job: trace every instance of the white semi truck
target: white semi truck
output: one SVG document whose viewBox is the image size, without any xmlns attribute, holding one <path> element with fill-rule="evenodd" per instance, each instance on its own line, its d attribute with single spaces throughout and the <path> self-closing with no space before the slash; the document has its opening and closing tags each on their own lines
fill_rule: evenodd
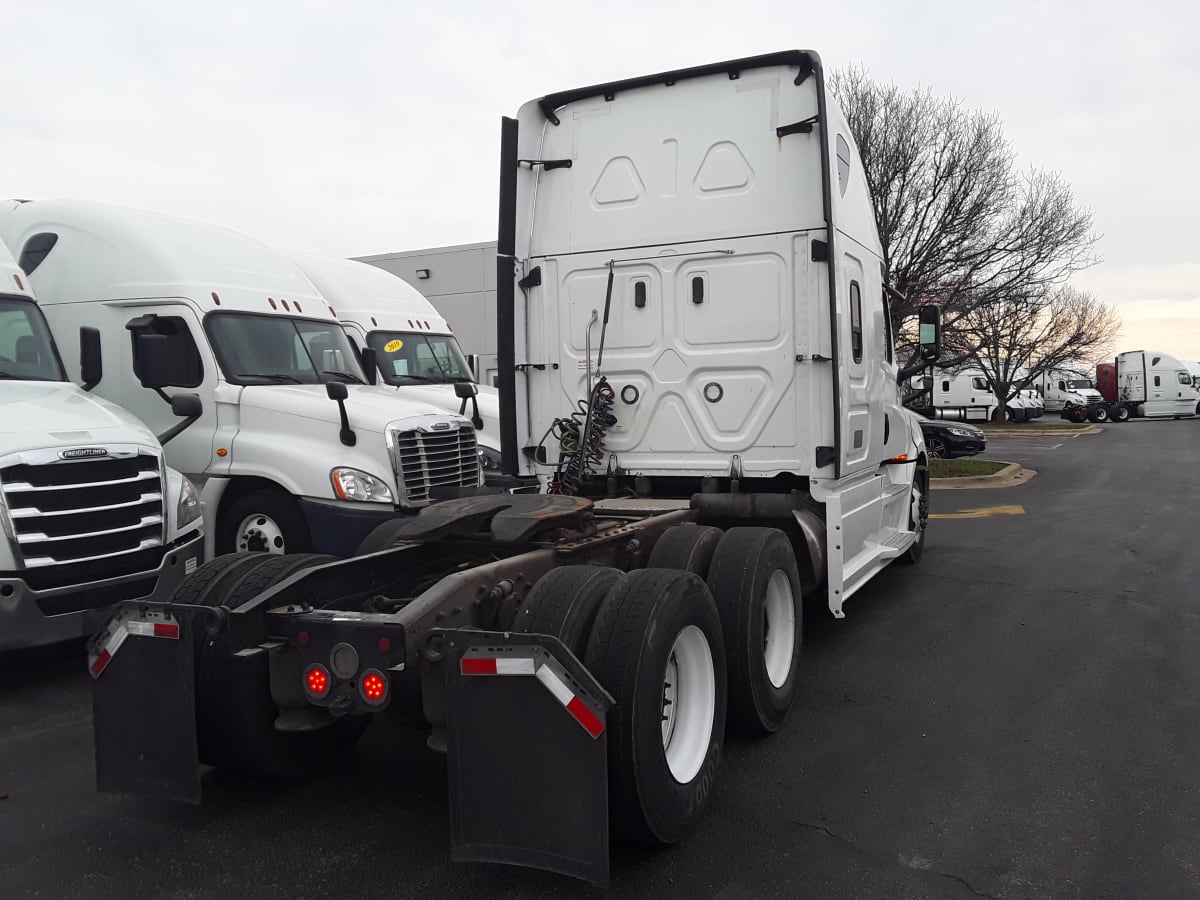
<svg viewBox="0 0 1200 900">
<path fill-rule="evenodd" d="M 1139 350 L 1119 353 L 1112 364 L 1104 363 L 1097 365 L 1097 381 L 1108 404 L 1109 416 L 1116 421 L 1124 421 L 1133 417 L 1162 418 L 1179 418 L 1200 414 L 1200 391 L 1197 387 L 1190 365 L 1165 352 Z"/>
<path fill-rule="evenodd" d="M 917 417 L 902 407 L 893 345 L 871 200 L 849 127 L 827 90 L 820 60 L 812 51 L 791 51 L 548 94 L 502 122 L 498 286 L 502 456 L 507 474 L 537 474 L 551 493 L 466 495 L 377 528 L 354 558 L 326 563 L 286 555 L 282 570 L 260 555 L 229 555 L 205 565 L 165 605 L 124 605 L 91 645 L 99 787 L 199 800 L 201 764 L 297 778 L 337 763 L 376 715 L 390 713 L 428 727 L 430 747 L 447 752 L 453 857 L 543 867 L 601 883 L 607 878 L 609 831 L 655 846 L 681 841 L 698 822 L 715 783 L 727 726 L 753 735 L 776 731 L 787 717 L 798 684 L 804 600 L 841 618 L 849 600 L 892 561 L 921 556 L 929 511 L 926 454 Z M 922 360 L 937 359 L 937 311 L 922 309 Z M 175 641 L 141 637 L 156 624 L 181 637 Z M 173 685 L 169 702 L 155 697 L 143 682 Z"/>
<path fill-rule="evenodd" d="M 378 523 L 429 504 L 438 489 L 481 483 L 475 428 L 469 420 L 381 386 L 368 385 L 353 348 L 322 296 L 286 256 L 255 240 L 227 229 L 122 207 L 78 201 L 9 202 L 0 212 L 0 236 L 16 254 L 37 254 L 41 263 L 28 276 L 54 329 L 64 332 L 88 325 L 99 329 L 105 367 L 95 391 L 158 429 L 172 417 L 166 388 L 197 393 L 206 413 L 167 447 L 168 461 L 197 482 L 210 526 L 209 555 L 238 551 L 350 553 Z M 163 385 L 150 390 L 140 379 L 149 345 L 161 344 L 168 365 Z"/>
<path fill-rule="evenodd" d="M 203 542 L 200 500 L 189 480 L 164 464 L 161 442 L 143 424 L 121 408 L 85 392 L 67 379 L 58 349 L 25 275 L 0 243 L 0 651 L 51 643 L 91 634 L 100 623 L 95 618 L 117 602 L 136 599 L 165 600 L 202 561 Z"/>
<path fill-rule="evenodd" d="M 498 391 L 489 386 L 480 386 L 447 321 L 415 288 L 385 270 L 358 261 L 289 253 L 290 257 L 331 306 L 357 352 L 370 347 L 374 364 L 367 376 L 378 379 L 401 395 L 471 418 L 476 426 L 481 463 L 486 480 L 496 483 L 500 468 Z M 462 389 L 469 386 L 474 392 L 472 396 Z"/>
<path fill-rule="evenodd" d="M 1067 368 L 1054 368 L 1040 372 L 1034 379 L 1035 388 L 1042 397 L 1047 412 L 1057 413 L 1062 418 L 1078 423 L 1086 421 L 1103 422 L 1109 419 L 1108 408 L 1094 381 L 1084 373 Z"/>
<path fill-rule="evenodd" d="M 932 387 L 926 392 L 925 376 L 915 376 L 910 384 L 914 391 L 923 392 L 911 406 L 932 418 L 970 422 L 988 422 L 996 420 L 999 404 L 987 374 L 977 365 L 937 371 L 933 376 Z M 1028 395 L 1034 392 L 1022 390 L 1015 393 L 1005 405 L 1007 421 L 1024 422 L 1041 416 L 1044 408 L 1040 398 Z"/>
</svg>

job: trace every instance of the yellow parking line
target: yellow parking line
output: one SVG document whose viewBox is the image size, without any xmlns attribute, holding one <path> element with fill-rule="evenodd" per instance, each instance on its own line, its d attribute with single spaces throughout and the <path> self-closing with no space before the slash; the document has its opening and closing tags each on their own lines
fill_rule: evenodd
<svg viewBox="0 0 1200 900">
<path fill-rule="evenodd" d="M 1009 505 L 1007 506 L 1000 506 L 970 509 L 955 513 L 931 514 L 928 518 L 935 519 L 974 519 L 995 516 L 1012 516 L 1026 514 L 1022 505 Z"/>
</svg>

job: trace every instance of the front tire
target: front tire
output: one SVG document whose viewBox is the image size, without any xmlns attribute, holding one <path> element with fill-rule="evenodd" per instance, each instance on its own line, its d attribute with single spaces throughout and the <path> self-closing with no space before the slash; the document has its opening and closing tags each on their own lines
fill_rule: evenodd
<svg viewBox="0 0 1200 900">
<path fill-rule="evenodd" d="M 311 552 L 312 544 L 307 524 L 299 507 L 293 497 L 280 489 L 266 488 L 251 491 L 238 498 L 223 512 L 217 545 L 218 553 L 251 552 L 264 552 L 278 555 Z"/>
<path fill-rule="evenodd" d="M 929 457 L 933 459 L 943 459 L 948 458 L 948 450 L 946 444 L 939 438 L 927 438 L 926 445 L 926 449 Z"/>
<path fill-rule="evenodd" d="M 799 573 L 791 543 L 781 530 L 757 527 L 740 527 L 727 530 L 715 552 L 707 581 L 720 615 L 729 663 L 729 721 L 740 731 L 752 734 L 769 734 L 779 729 L 788 715 L 795 693 L 801 648 L 803 611 Z"/>
<path fill-rule="evenodd" d="M 603 603 L 587 648 L 585 665 L 617 701 L 607 720 L 610 810 L 615 831 L 629 839 L 651 845 L 673 844 L 685 838 L 702 815 L 713 786 L 721 752 L 726 712 L 726 661 L 719 616 L 705 583 L 693 574 L 674 570 L 640 569 L 626 575 L 611 588 Z"/>
</svg>

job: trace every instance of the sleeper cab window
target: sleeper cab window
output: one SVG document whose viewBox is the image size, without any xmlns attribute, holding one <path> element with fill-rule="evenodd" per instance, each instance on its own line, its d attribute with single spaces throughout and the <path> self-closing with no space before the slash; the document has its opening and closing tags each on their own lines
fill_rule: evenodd
<svg viewBox="0 0 1200 900">
<path fill-rule="evenodd" d="M 855 363 L 863 363 L 863 336 L 861 298 L 861 291 L 859 285 L 856 281 L 852 281 L 850 285 L 851 327 L 852 356 Z"/>
</svg>

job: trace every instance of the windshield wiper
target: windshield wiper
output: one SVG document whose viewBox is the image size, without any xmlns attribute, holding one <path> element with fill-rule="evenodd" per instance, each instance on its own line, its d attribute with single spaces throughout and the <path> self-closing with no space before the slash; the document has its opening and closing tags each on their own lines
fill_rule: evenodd
<svg viewBox="0 0 1200 900">
<path fill-rule="evenodd" d="M 364 384 L 364 381 L 352 373 L 342 371 L 330 370 L 321 370 L 321 374 L 334 376 L 342 378 L 349 382 L 359 384 Z"/>
<path fill-rule="evenodd" d="M 293 376 L 285 374 L 239 373 L 233 376 L 242 379 L 260 379 L 282 383 L 303 384 L 301 380 Z"/>
<path fill-rule="evenodd" d="M 444 383 L 444 379 L 440 376 L 432 376 L 412 374 L 392 376 L 398 379 L 406 379 L 429 383 Z"/>
</svg>

